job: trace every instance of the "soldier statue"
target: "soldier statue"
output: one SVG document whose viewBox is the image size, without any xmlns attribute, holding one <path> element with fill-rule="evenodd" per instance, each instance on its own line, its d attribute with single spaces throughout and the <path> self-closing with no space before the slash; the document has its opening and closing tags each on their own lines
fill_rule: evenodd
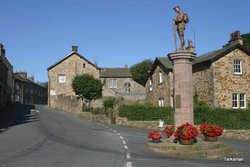
<svg viewBox="0 0 250 167">
<path fill-rule="evenodd" d="M 189 22 L 189 20 L 188 15 L 181 10 L 179 6 L 175 6 L 177 7 L 174 7 L 174 11 L 178 14 L 173 20 L 174 26 L 174 30 L 175 46 L 177 51 L 176 38 L 176 30 L 177 32 L 179 37 L 180 43 L 180 49 L 183 50 L 185 49 L 185 43 L 184 36 L 185 24 Z"/>
</svg>

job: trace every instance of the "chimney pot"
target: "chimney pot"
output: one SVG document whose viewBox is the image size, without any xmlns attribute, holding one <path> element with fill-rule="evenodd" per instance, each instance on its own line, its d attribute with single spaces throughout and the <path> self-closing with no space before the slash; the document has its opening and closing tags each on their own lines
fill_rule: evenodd
<svg viewBox="0 0 250 167">
<path fill-rule="evenodd" d="M 72 45 L 72 52 L 78 52 L 78 46 L 74 45 L 73 47 Z"/>
</svg>

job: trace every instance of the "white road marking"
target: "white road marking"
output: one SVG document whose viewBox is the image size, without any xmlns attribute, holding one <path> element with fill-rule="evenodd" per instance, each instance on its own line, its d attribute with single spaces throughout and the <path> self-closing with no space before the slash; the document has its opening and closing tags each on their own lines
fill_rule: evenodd
<svg viewBox="0 0 250 167">
<path fill-rule="evenodd" d="M 38 114 L 40 111 L 36 110 L 35 110 Z"/>
<path fill-rule="evenodd" d="M 108 126 L 106 126 L 104 127 L 108 129 Z"/>
<path fill-rule="evenodd" d="M 127 162 L 127 167 L 132 167 L 132 162 Z"/>
<path fill-rule="evenodd" d="M 132 158 L 131 157 L 130 153 L 128 152 L 127 151 L 126 158 L 128 159 Z"/>
<path fill-rule="evenodd" d="M 128 146 L 126 145 L 124 145 L 124 147 L 127 151 L 128 150 Z"/>
<path fill-rule="evenodd" d="M 115 130 L 112 131 L 115 133 L 117 133 L 117 131 Z"/>
<path fill-rule="evenodd" d="M 125 139 L 121 136 L 119 136 L 121 140 Z"/>
<path fill-rule="evenodd" d="M 126 143 L 123 139 L 122 142 L 125 146 L 126 144 Z"/>
</svg>

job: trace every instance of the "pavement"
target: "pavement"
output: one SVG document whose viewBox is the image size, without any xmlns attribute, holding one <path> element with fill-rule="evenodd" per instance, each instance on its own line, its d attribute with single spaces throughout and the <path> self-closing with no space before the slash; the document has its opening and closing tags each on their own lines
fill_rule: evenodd
<svg viewBox="0 0 250 167">
<path fill-rule="evenodd" d="M 184 166 L 205 167 L 228 167 L 239 166 L 245 167 L 250 166 L 250 142 L 243 142 L 227 141 L 230 145 L 244 152 L 244 162 L 232 162 L 233 159 L 219 160 L 191 159 L 179 158 L 173 158 L 163 155 L 155 153 L 149 150 L 146 145 L 148 141 L 147 137 L 148 131 L 140 129 L 125 127 L 114 125 L 105 125 L 87 121 L 62 111 L 50 109 L 46 106 L 35 106 L 35 109 L 30 106 L 21 106 L 16 107 L 17 111 L 16 119 L 9 129 L 0 135 L 0 167 L 18 167 L 22 166 L 29 167 L 154 167 L 180 167 Z"/>
</svg>

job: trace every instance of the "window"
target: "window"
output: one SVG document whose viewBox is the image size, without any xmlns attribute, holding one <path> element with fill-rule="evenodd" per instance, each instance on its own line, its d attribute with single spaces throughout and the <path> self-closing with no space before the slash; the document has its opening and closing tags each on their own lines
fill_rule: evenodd
<svg viewBox="0 0 250 167">
<path fill-rule="evenodd" d="M 159 82 L 160 84 L 163 83 L 163 75 L 161 70 L 159 73 Z"/>
<path fill-rule="evenodd" d="M 83 68 L 86 68 L 86 63 L 83 63 Z"/>
<path fill-rule="evenodd" d="M 15 95 L 15 102 L 19 102 L 20 100 L 20 99 L 19 95 Z"/>
<path fill-rule="evenodd" d="M 125 83 L 125 91 L 126 93 L 130 93 L 130 83 Z"/>
<path fill-rule="evenodd" d="M 240 96 L 239 100 L 240 106 L 239 104 L 240 108 L 246 108 L 246 95 L 242 93 L 243 94 L 239 94 L 239 98 Z"/>
<path fill-rule="evenodd" d="M 19 84 L 17 83 L 15 84 L 16 90 L 19 90 Z"/>
<path fill-rule="evenodd" d="M 111 88 L 117 88 L 117 80 L 115 79 L 111 79 L 110 78 L 108 87 Z"/>
<path fill-rule="evenodd" d="M 153 91 L 153 85 L 152 78 L 149 78 L 149 91 Z"/>
<path fill-rule="evenodd" d="M 234 74 L 242 74 L 242 61 L 238 59 L 234 59 Z"/>
<path fill-rule="evenodd" d="M 58 74 L 58 83 L 66 83 L 66 75 L 64 74 Z"/>
<path fill-rule="evenodd" d="M 246 94 L 242 93 L 233 93 L 232 96 L 232 107 L 235 108 L 246 108 Z"/>
<path fill-rule="evenodd" d="M 164 99 L 163 98 L 159 98 L 159 106 L 162 107 L 164 106 Z"/>
</svg>

